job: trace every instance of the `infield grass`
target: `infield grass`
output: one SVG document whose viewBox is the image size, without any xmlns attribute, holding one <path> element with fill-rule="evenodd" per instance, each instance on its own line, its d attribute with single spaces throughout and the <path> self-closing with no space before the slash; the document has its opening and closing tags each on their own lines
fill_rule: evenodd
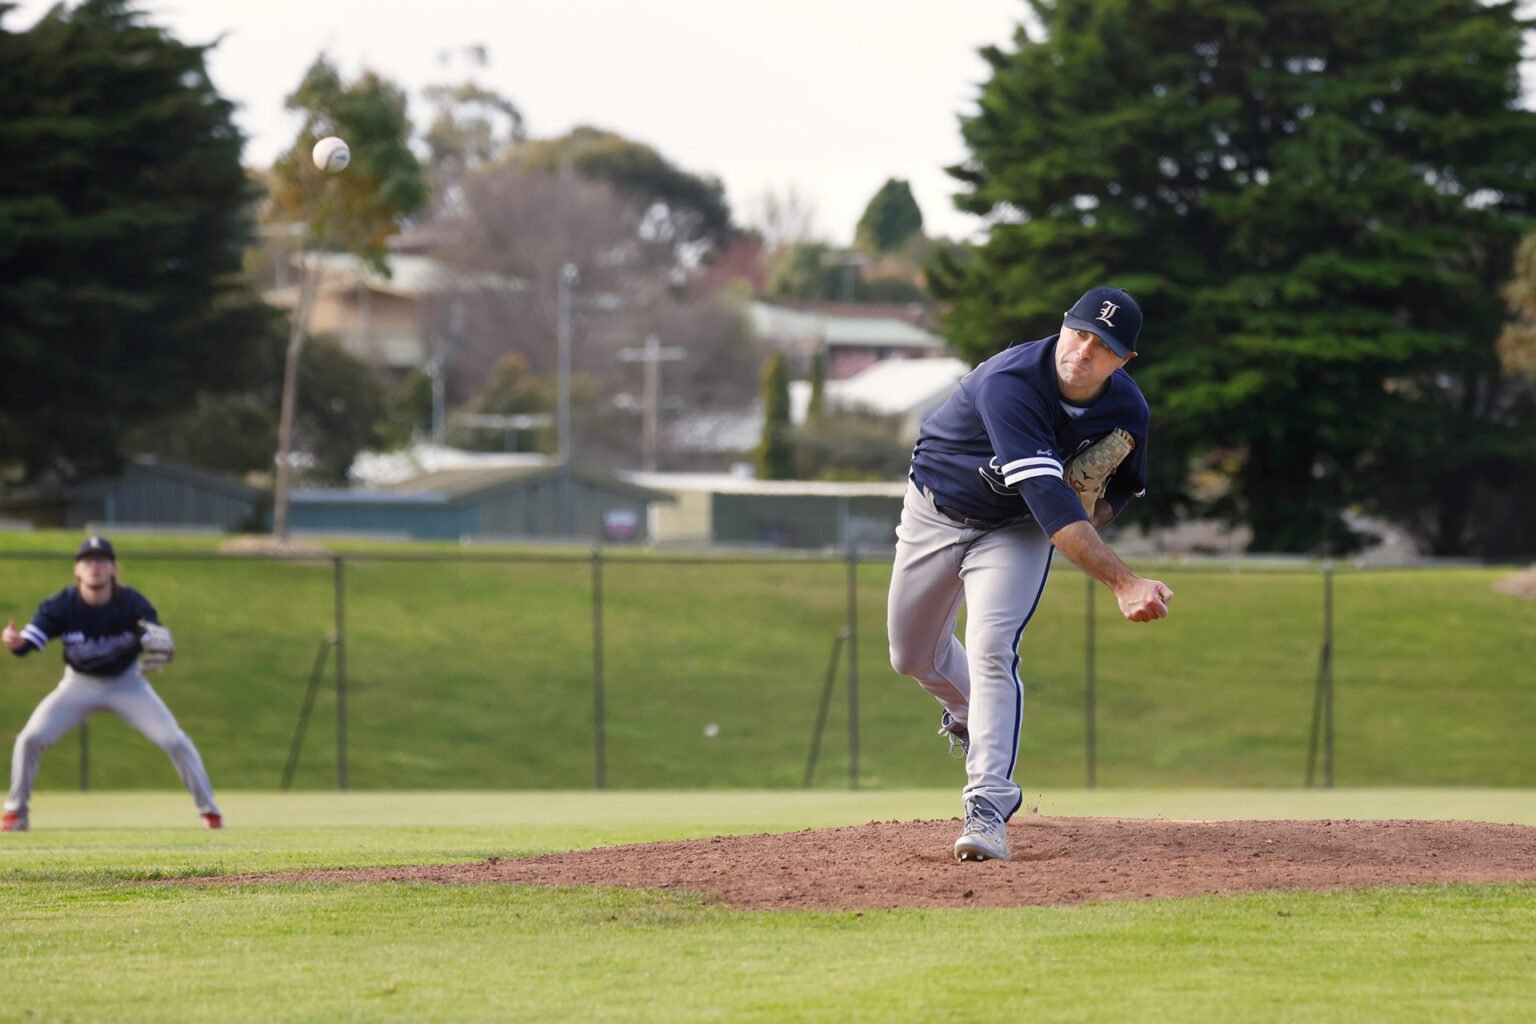
<svg viewBox="0 0 1536 1024">
<path fill-rule="evenodd" d="M 6 1018 L 75 1021 L 972 1021 L 1527 1021 L 1536 999 L 1536 885 L 1464 886 L 1297 893 L 1014 910 L 739 912 L 704 903 L 693 894 L 426 884 L 237 886 L 147 879 L 278 869 L 476 859 L 621 842 L 951 815 L 954 791 L 863 793 L 578 793 L 226 794 L 230 828 L 212 833 L 192 829 L 185 795 L 165 793 L 50 794 L 34 805 L 34 831 L 0 839 Z M 1156 817 L 1455 817 L 1536 824 L 1536 792 L 1521 790 L 1151 791 L 1039 792 L 1043 813 Z"/>
</svg>

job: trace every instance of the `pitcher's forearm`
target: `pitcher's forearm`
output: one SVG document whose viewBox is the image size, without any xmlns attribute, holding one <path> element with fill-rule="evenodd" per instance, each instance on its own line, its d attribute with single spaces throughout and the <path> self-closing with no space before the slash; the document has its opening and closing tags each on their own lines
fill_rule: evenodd
<svg viewBox="0 0 1536 1024">
<path fill-rule="evenodd" d="M 1103 541 L 1091 523 L 1080 520 L 1058 530 L 1051 538 L 1055 547 L 1085 571 L 1114 591 L 1139 578 Z"/>
</svg>

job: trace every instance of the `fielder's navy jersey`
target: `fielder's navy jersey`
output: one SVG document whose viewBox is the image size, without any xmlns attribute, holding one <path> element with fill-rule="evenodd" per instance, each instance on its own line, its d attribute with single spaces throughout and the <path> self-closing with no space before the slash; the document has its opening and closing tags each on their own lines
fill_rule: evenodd
<svg viewBox="0 0 1536 1024">
<path fill-rule="evenodd" d="M 42 650 L 51 639 L 61 638 L 65 663 L 76 671 L 99 676 L 117 676 L 131 667 L 141 651 L 139 620 L 158 623 L 157 611 L 144 596 L 132 588 L 116 586 L 111 601 L 94 607 L 83 600 L 77 587 L 71 586 L 41 602 L 31 622 L 20 631 L 26 645 L 13 653 L 19 656 Z"/>
<path fill-rule="evenodd" d="M 1080 499 L 1063 478 L 1063 465 L 1070 457 L 1118 427 L 1129 431 L 1136 445 L 1111 479 L 1105 495 L 1118 514 L 1132 497 L 1144 493 L 1150 408 L 1136 383 L 1123 368 L 1115 371 L 1103 393 L 1089 406 L 1069 411 L 1064 407 L 1054 363 L 1057 335 L 1007 349 L 980 364 L 962 380 L 954 394 L 924 422 L 910 468 L 913 481 L 930 492 L 936 505 L 992 526 L 1032 517 L 1049 536 L 1074 521 L 1088 519 Z"/>
</svg>

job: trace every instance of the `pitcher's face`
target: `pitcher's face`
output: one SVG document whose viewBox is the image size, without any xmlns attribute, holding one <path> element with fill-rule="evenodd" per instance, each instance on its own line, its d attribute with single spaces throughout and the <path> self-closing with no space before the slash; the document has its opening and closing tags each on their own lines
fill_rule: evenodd
<svg viewBox="0 0 1536 1024">
<path fill-rule="evenodd" d="M 1113 373 L 1128 362 L 1130 358 L 1117 355 L 1098 335 L 1064 325 L 1056 345 L 1055 366 L 1062 395 L 1070 399 L 1084 399 L 1094 397 Z"/>
</svg>

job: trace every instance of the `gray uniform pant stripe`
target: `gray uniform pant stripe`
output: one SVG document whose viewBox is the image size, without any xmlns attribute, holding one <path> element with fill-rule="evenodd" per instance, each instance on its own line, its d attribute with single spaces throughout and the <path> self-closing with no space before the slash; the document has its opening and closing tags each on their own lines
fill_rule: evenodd
<svg viewBox="0 0 1536 1024">
<path fill-rule="evenodd" d="M 1033 521 L 992 530 L 968 528 L 946 518 L 920 490 L 909 484 L 899 527 L 887 622 L 892 666 L 915 679 L 959 721 L 967 723 L 970 738 L 964 798 L 982 798 L 1007 816 L 1022 803 L 1022 793 L 1011 777 L 1016 766 L 1024 693 L 1018 674 L 1018 640 L 1042 595 L 1054 547 Z M 967 609 L 964 644 L 953 635 L 962 603 Z"/>
<path fill-rule="evenodd" d="M 14 744 L 10 788 L 4 809 L 26 814 L 43 751 L 94 713 L 106 711 L 117 715 L 167 753 L 180 777 L 201 813 L 219 813 L 201 757 L 191 739 L 180 728 L 174 716 L 136 665 L 118 677 L 95 677 L 67 668 L 63 680 L 36 708 Z"/>
</svg>

